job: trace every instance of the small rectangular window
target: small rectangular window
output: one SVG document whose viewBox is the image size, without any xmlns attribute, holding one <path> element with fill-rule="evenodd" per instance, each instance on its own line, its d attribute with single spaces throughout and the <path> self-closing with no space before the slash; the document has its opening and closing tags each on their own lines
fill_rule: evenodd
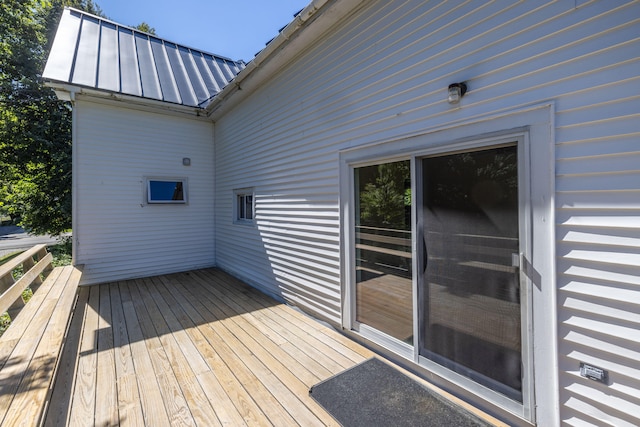
<svg viewBox="0 0 640 427">
<path fill-rule="evenodd" d="M 254 198 L 252 189 L 243 189 L 241 190 L 235 190 L 234 193 L 236 201 L 235 208 L 235 212 L 234 219 L 239 222 L 250 221 L 252 222 L 254 218 Z"/>
<path fill-rule="evenodd" d="M 187 200 L 187 190 L 186 179 L 163 179 L 147 178 L 147 202 L 151 204 L 162 204 L 166 203 L 181 204 L 185 204 Z"/>
</svg>

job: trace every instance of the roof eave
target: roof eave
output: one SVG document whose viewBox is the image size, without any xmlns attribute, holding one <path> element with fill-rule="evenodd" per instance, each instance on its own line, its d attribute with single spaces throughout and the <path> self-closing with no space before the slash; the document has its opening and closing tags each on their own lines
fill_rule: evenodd
<svg viewBox="0 0 640 427">
<path fill-rule="evenodd" d="M 104 90 L 111 98 L 121 94 L 134 100 L 138 97 L 164 101 L 174 105 L 181 105 L 201 110 L 245 65 L 243 61 L 235 61 L 219 55 L 187 47 L 73 8 L 66 7 L 62 15 L 42 74 L 44 80 L 76 86 L 89 90 Z"/>
<path fill-rule="evenodd" d="M 260 52 L 246 66 L 236 77 L 217 94 L 211 100 L 205 107 L 207 114 L 214 120 L 238 103 L 275 74 L 287 63 L 303 51 L 310 44 L 317 40 L 318 36 L 327 30 L 340 20 L 350 14 L 367 0 L 314 0 L 306 7 Z"/>
<path fill-rule="evenodd" d="M 165 112 L 169 111 L 186 115 L 205 118 L 210 120 L 203 108 L 170 103 L 166 101 L 156 100 L 148 98 L 139 97 L 101 89 L 95 89 L 74 85 L 64 82 L 49 80 L 45 80 L 45 85 L 53 89 L 59 99 L 65 101 L 75 102 L 78 96 L 84 96 L 91 97 L 97 100 L 116 102 L 123 102 L 130 106 L 151 109 L 161 112 Z"/>
</svg>

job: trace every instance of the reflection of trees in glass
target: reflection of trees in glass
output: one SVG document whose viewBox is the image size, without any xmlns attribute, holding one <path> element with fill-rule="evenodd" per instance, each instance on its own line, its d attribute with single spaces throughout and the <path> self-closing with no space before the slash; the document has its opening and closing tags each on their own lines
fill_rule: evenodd
<svg viewBox="0 0 640 427">
<path fill-rule="evenodd" d="M 487 203 L 496 204 L 510 204 L 517 203 L 517 156 L 515 146 L 446 156 L 446 162 L 442 162 L 438 157 L 426 160 L 425 167 L 430 169 L 430 174 L 442 177 L 437 184 L 437 191 L 432 187 L 432 200 L 438 205 L 456 209 L 477 210 L 479 206 Z"/>
<path fill-rule="evenodd" d="M 423 168 L 428 177 L 424 182 L 425 195 L 424 206 L 443 222 L 450 222 L 453 218 L 457 218 L 458 233 L 487 233 L 510 237 L 517 237 L 518 229 L 517 217 L 510 214 L 518 209 L 518 189 L 517 146 L 509 146 L 423 159 Z"/>
<path fill-rule="evenodd" d="M 410 226 L 410 210 L 411 200 L 410 177 L 410 166 L 409 161 L 403 161 L 360 168 L 360 215 L 361 225 L 408 230 Z"/>
</svg>

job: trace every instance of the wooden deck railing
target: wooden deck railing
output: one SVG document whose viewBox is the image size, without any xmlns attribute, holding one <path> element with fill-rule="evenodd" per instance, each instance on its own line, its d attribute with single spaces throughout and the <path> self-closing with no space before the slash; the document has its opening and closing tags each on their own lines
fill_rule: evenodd
<svg viewBox="0 0 640 427">
<path fill-rule="evenodd" d="M 37 245 L 12 259 L 0 266 L 0 313 L 8 312 L 11 319 L 15 318 L 25 305 L 22 295 L 25 289 L 30 287 L 33 292 L 41 285 L 44 278 L 49 274 L 52 269 L 51 263 L 53 259 L 52 255 L 48 252 L 45 245 Z M 14 272 L 21 268 L 23 275 L 17 280 L 15 279 Z"/>
<path fill-rule="evenodd" d="M 58 267 L 52 268 L 52 255 L 48 253 L 45 245 L 39 245 L 19 255 L 0 266 L 0 281 L 2 293 L 0 297 L 0 313 L 8 311 L 12 323 L 0 338 L 0 425 L 39 425 L 45 412 L 50 395 L 51 385 L 55 377 L 68 325 L 76 303 L 81 271 L 73 266 Z M 32 288 L 33 295 L 26 304 L 21 296 L 26 287 Z M 23 274 L 19 279 L 15 279 L 14 272 L 22 267 Z"/>
</svg>

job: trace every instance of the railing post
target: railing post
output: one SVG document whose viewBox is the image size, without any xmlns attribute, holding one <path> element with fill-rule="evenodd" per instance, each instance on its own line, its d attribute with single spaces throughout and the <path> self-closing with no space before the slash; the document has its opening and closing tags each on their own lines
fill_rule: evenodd
<svg viewBox="0 0 640 427">
<path fill-rule="evenodd" d="M 12 273 L 8 273 L 10 274 L 0 277 L 0 294 L 4 293 L 10 287 L 15 283 Z"/>
<path fill-rule="evenodd" d="M 37 261 L 41 260 L 49 253 L 46 247 L 43 247 L 37 254 Z M 43 270 L 43 274 L 45 278 L 53 269 L 53 265 L 50 264 Z"/>
<path fill-rule="evenodd" d="M 25 303 L 21 295 L 8 309 L 7 312 L 9 316 L 12 320 L 15 319 L 15 318 L 25 305 Z"/>
<path fill-rule="evenodd" d="M 8 315 L 12 320 L 17 315 L 24 306 L 24 300 L 20 296 L 7 310 Z M 13 276 L 13 272 L 10 273 L 1 278 L 0 279 L 0 294 L 3 293 L 12 286 L 16 282 Z"/>
<path fill-rule="evenodd" d="M 52 269 L 51 263 L 52 257 L 47 251 L 45 245 L 38 245 L 20 254 L 17 255 L 6 263 L 0 266 L 0 300 L 1 307 L 0 312 L 6 311 L 13 320 L 25 305 L 25 302 L 22 296 L 26 288 L 30 288 L 34 292 L 43 282 L 43 278 L 47 276 Z M 24 275 L 17 280 L 14 276 L 15 271 L 21 267 Z"/>
<path fill-rule="evenodd" d="M 23 273 L 26 274 L 31 268 L 35 266 L 36 262 L 33 257 L 29 257 L 23 261 Z M 42 283 L 42 279 L 39 274 L 32 282 L 30 288 L 34 293 L 38 288 Z M 38 260 L 41 259 L 40 251 L 36 256 L 38 257 Z"/>
</svg>

